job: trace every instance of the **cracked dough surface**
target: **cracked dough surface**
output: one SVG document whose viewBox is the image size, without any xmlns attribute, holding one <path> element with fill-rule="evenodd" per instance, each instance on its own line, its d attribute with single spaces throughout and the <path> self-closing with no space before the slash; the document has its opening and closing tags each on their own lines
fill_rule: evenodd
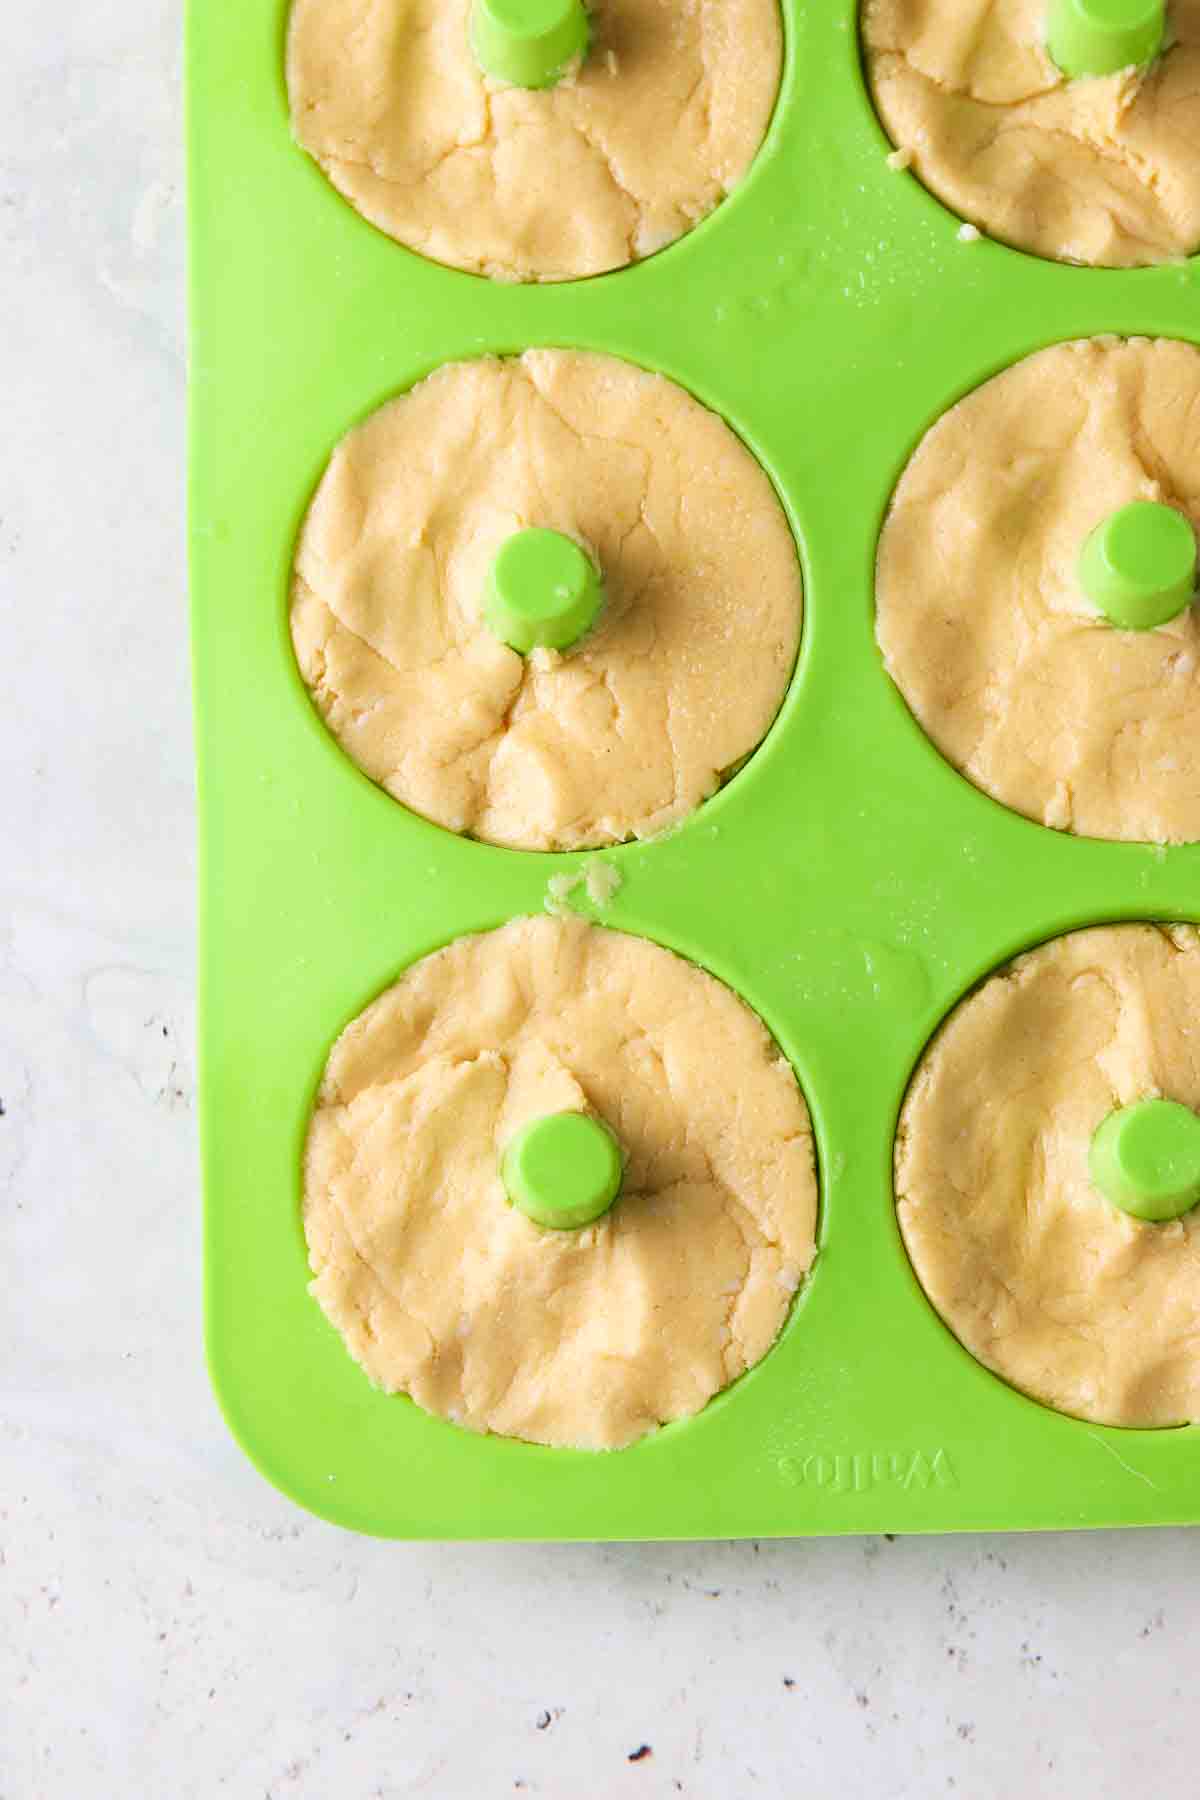
<svg viewBox="0 0 1200 1800">
<path fill-rule="evenodd" d="M 398 800 L 453 831 L 514 848 L 555 850 L 602 846 L 657 833 L 686 817 L 758 745 L 783 699 L 797 652 L 802 606 L 800 570 L 786 517 L 765 474 L 727 425 L 672 383 L 612 358 L 564 351 L 530 351 L 516 361 L 485 360 L 448 366 L 375 413 L 338 445 L 309 511 L 296 554 L 291 626 L 301 673 L 330 729 L 355 761 Z M 564 656 L 542 650 L 525 659 L 492 637 L 480 607 L 490 559 L 509 533 L 534 524 L 566 533 L 591 553 L 605 577 L 606 604 L 594 631 Z"/>
<path fill-rule="evenodd" d="M 792 1072 L 757 1017 L 722 983 L 661 947 L 581 920 L 521 919 L 487 935 L 466 938 L 416 964 L 345 1030 L 330 1054 L 311 1124 L 304 1167 L 304 1224 L 318 1301 L 372 1381 L 466 1427 L 556 1445 L 597 1449 L 624 1446 L 664 1421 L 689 1417 L 771 1348 L 813 1255 L 817 1192 L 809 1114 Z M 506 1203 L 497 1165 L 503 1145 L 534 1115 L 588 1109 L 616 1133 L 626 1157 L 625 1188 L 610 1214 L 582 1232 L 543 1231 Z"/>
<path fill-rule="evenodd" d="M 707 215 L 744 176 L 766 132 L 780 79 L 783 40 L 777 0 L 600 0 L 592 9 L 592 48 L 580 67 L 552 89 L 532 93 L 483 78 L 468 44 L 469 0 L 294 0 L 288 34 L 287 75 L 294 135 L 358 211 L 392 237 L 444 264 L 506 280 L 567 280 L 622 267 L 671 243 Z"/>
<path fill-rule="evenodd" d="M 890 674 L 927 734 L 950 761 L 986 792 L 1035 821 L 1090 837 L 1171 843 L 1200 840 L 1200 622 L 1195 605 L 1165 626 L 1142 632 L 1116 630 L 1095 614 L 1077 584 L 1076 561 L 1088 535 L 1112 510 L 1137 499 L 1170 502 L 1200 527 L 1200 350 L 1181 341 L 1093 339 L 1053 347 L 1017 364 L 970 394 L 935 425 L 918 447 L 897 488 L 880 541 L 877 571 L 877 636 Z"/>
<path fill-rule="evenodd" d="M 914 173 L 949 207 L 990 235 L 1047 258 L 1112 267 L 1154 264 L 1190 255 L 1200 248 L 1200 0 L 1174 0 L 1168 9 L 1168 49 L 1148 70 L 1068 83 L 1051 61 L 1043 45 L 1046 0 L 866 0 L 861 21 L 867 70 L 879 115 L 894 144 L 912 151 Z"/>
<path fill-rule="evenodd" d="M 1055 1409 L 1099 1423 L 1148 1427 L 1200 1421 L 1200 1211 L 1168 1224 L 1148 1225 L 1108 1205 L 1091 1186 L 1086 1163 L 1093 1132 L 1114 1107 L 1156 1095 L 1200 1109 L 1200 937 L 1195 928 L 1127 925 L 1077 931 L 1024 955 L 964 1002 L 941 1030 L 921 1064 L 903 1108 L 895 1160 L 900 1227 L 917 1275 L 938 1312 L 971 1354 L 1011 1383 Z"/>
</svg>

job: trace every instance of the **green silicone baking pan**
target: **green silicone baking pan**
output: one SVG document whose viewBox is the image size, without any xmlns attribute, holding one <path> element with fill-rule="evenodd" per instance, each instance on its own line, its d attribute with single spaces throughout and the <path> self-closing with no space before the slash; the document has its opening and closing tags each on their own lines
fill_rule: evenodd
<svg viewBox="0 0 1200 1800">
<path fill-rule="evenodd" d="M 191 576 L 200 814 L 200 1062 L 209 1363 L 230 1426 L 263 1474 L 305 1507 L 349 1529 L 399 1538 L 684 1538 L 1182 1523 L 1200 1518 L 1200 1429 L 1106 1430 L 1046 1410 L 979 1366 L 940 1323 L 913 1276 L 897 1229 L 890 1167 L 898 1109 L 923 1046 L 957 999 L 1015 952 L 1089 922 L 1200 919 L 1200 851 L 1080 841 L 1027 822 L 976 791 L 933 751 L 886 677 L 873 635 L 873 562 L 893 484 L 923 432 L 951 403 L 1009 363 L 1056 341 L 1100 333 L 1198 337 L 1197 263 L 1119 273 L 1052 265 L 989 241 L 960 242 L 958 220 L 906 173 L 894 171 L 863 80 L 854 0 L 785 0 L 786 67 L 769 137 L 743 186 L 692 234 L 637 267 L 577 283 L 510 287 L 442 268 L 411 254 L 358 218 L 290 138 L 283 74 L 284 0 L 192 1 L 188 31 L 191 263 Z M 413 960 L 450 940 L 543 909 L 548 879 L 588 860 L 500 850 L 456 837 L 408 812 L 358 773 L 321 724 L 297 675 L 286 624 L 289 568 L 299 522 L 334 443 L 356 420 L 442 363 L 536 346 L 586 347 L 665 373 L 730 422 L 773 479 L 794 531 L 807 587 L 802 649 L 786 702 L 764 745 L 724 789 L 669 836 L 603 853 L 624 879 L 604 921 L 682 952 L 731 985 L 760 1013 L 793 1063 L 814 1117 L 822 1188 L 818 1260 L 773 1351 L 701 1414 L 616 1453 L 589 1454 L 470 1434 L 372 1388 L 310 1297 L 299 1207 L 301 1150 L 313 1092 L 331 1043 L 346 1022 Z"/>
</svg>

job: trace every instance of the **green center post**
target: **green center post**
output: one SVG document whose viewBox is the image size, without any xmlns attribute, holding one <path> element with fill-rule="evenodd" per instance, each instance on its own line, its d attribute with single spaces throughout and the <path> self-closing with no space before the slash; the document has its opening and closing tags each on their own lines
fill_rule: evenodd
<svg viewBox="0 0 1200 1800">
<path fill-rule="evenodd" d="M 471 17 L 471 42 L 475 57 L 485 74 L 515 86 L 537 90 L 555 85 L 572 59 L 586 54 L 589 38 L 588 14 L 581 0 L 475 0 Z"/>
<path fill-rule="evenodd" d="M 1114 1110 L 1093 1135 L 1089 1156 L 1089 1171 L 1094 1185 L 1111 1204 L 1139 1219 L 1154 1222 L 1170 1221 L 1189 1211 L 1200 1201 L 1200 1116 L 1177 1102 L 1152 1097 Z"/>
<path fill-rule="evenodd" d="M 1111 514 L 1087 539 L 1079 562 L 1079 580 L 1088 598 L 1112 624 L 1128 629 L 1145 630 L 1168 622 L 1187 607 L 1195 595 L 1197 572 L 1197 542 L 1190 520 L 1175 508 L 1154 502 L 1136 501 Z"/>
<path fill-rule="evenodd" d="M 1111 75 L 1128 67 L 1147 64 L 1160 52 L 1164 40 L 1166 20 L 1166 0 L 1050 0 L 1046 19 L 1048 52 L 1055 63 L 1070 79 Z"/>
<path fill-rule="evenodd" d="M 509 1201 L 538 1225 L 553 1229 L 578 1229 L 602 1217 L 614 1203 L 621 1186 L 623 1167 L 620 1149 L 610 1130 L 586 1113 L 566 1111 L 537 1117 L 518 1131 L 510 1141 L 501 1160 L 501 1174 Z"/>
<path fill-rule="evenodd" d="M 504 643 L 523 654 L 539 647 L 566 650 L 592 627 L 603 603 L 602 584 L 593 563 L 576 542 L 557 531 L 530 527 L 512 534 L 501 546 L 491 564 L 485 592 L 484 615 L 489 628 Z"/>
</svg>

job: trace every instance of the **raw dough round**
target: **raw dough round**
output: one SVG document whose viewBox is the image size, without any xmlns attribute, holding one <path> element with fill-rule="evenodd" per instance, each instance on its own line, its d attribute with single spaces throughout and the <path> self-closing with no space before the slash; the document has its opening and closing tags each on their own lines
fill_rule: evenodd
<svg viewBox="0 0 1200 1800">
<path fill-rule="evenodd" d="M 863 37 L 867 71 L 880 117 L 895 145 L 912 153 L 914 172 L 949 207 L 987 233 L 1025 250 L 1062 261 L 1116 267 L 1161 263 L 1190 255 L 1200 248 L 1200 0 L 1174 0 L 1168 9 L 1168 49 L 1147 71 L 1067 82 L 1044 50 L 1046 0 L 864 0 Z"/>
<path fill-rule="evenodd" d="M 1115 629 L 1091 609 L 1076 576 L 1080 549 L 1095 526 L 1127 501 L 1169 502 L 1200 524 L 1200 351 L 1184 342 L 1107 339 L 1070 342 L 1033 355 L 977 389 L 941 419 L 922 440 L 899 484 L 879 543 L 877 635 L 889 672 L 925 731 L 949 760 L 995 799 L 1046 825 L 1100 838 L 1176 843 L 1200 840 L 1200 620 L 1194 606 L 1163 627 L 1141 632 Z"/>
<path fill-rule="evenodd" d="M 993 977 L 955 1011 L 925 1054 L 904 1104 L 895 1155 L 900 1228 L 919 1280 L 942 1318 L 971 1354 L 1014 1385 L 1060 1411 L 1099 1423 L 1148 1427 L 1200 1421 L 1200 1208 L 1168 1224 L 1150 1225 L 1108 1205 L 1090 1184 L 1087 1159 L 1092 1134 L 1115 1107 L 1157 1095 L 1200 1109 L 1200 935 L 1193 926 L 1126 925 L 1078 931 L 1036 949 Z"/>
<path fill-rule="evenodd" d="M 781 703 L 796 656 L 802 607 L 800 571 L 786 518 L 765 474 L 730 429 L 673 383 L 606 356 L 538 350 L 515 361 L 484 360 L 447 367 L 371 416 L 337 446 L 298 542 L 291 628 L 301 671 L 329 727 L 354 760 L 397 799 L 448 829 L 514 848 L 558 850 L 603 846 L 660 832 L 692 811 L 760 743 Z M 606 585 L 606 605 L 592 634 L 563 655 L 543 649 L 524 658 L 495 639 L 481 617 L 486 573 L 500 542 L 527 525 L 553 528 L 580 542 L 598 564 Z"/>
<path fill-rule="evenodd" d="M 470 1429 L 589 1449 L 621 1447 L 666 1421 L 690 1416 L 771 1348 L 813 1257 L 817 1193 L 809 1115 L 792 1073 L 758 1018 L 722 983 L 660 946 L 580 921 L 540 917 L 460 941 L 416 964 L 344 1031 L 331 1052 L 311 1123 L 304 1168 L 304 1219 L 316 1298 L 372 1381 Z M 624 1190 L 610 1214 L 580 1232 L 544 1230 L 506 1203 L 498 1165 L 503 1146 L 534 1115 L 587 1108 L 615 1132 L 627 1158 Z"/>
<path fill-rule="evenodd" d="M 526 91 L 483 78 L 467 39 L 471 0 L 294 0 L 288 36 L 287 75 L 294 134 L 358 211 L 392 237 L 444 264 L 506 280 L 567 280 L 622 267 L 673 242 L 707 215 L 744 176 L 766 132 L 780 79 L 783 40 L 777 0 L 597 0 L 592 19 L 592 47 L 582 66 L 549 90 Z"/>
</svg>

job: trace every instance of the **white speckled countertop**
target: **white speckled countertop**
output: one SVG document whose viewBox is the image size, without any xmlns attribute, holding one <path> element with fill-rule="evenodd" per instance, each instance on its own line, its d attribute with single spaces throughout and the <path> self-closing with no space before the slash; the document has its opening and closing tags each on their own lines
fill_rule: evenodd
<svg viewBox="0 0 1200 1800">
<path fill-rule="evenodd" d="M 0 1316 L 0 1798 L 373 1800 L 373 1796 L 481 1800 L 517 1792 L 574 1800 L 838 1793 L 840 1800 L 1037 1795 L 1095 1800 L 1196 1795 L 1200 1725 L 1187 1674 L 1200 1620 L 1197 1542 L 1186 1534 L 595 1548 L 402 1547 L 357 1540 L 300 1513 L 253 1474 L 221 1424 L 202 1367 L 191 1035 L 193 839 L 183 520 L 184 330 L 178 0 L 9 8 L 0 71 L 0 309 L 3 856 L 0 861 L 0 1199 L 8 1274 Z"/>
</svg>

